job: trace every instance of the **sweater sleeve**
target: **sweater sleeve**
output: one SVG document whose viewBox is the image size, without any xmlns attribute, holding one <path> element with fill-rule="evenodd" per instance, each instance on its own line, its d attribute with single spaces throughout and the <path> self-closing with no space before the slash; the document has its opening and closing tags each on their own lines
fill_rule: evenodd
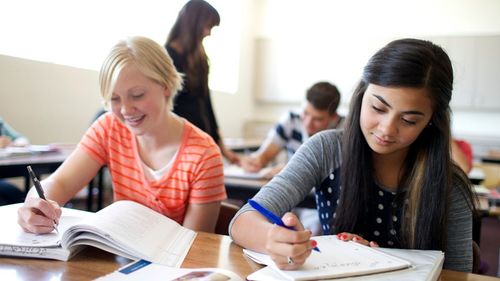
<svg viewBox="0 0 500 281">
<path fill-rule="evenodd" d="M 267 184 L 263 186 L 253 199 L 280 217 L 297 205 L 308 195 L 315 186 L 319 186 L 334 168 L 333 166 L 339 164 L 340 154 L 340 133 L 335 130 L 328 130 L 317 134 L 301 146 L 293 156 L 284 169 Z M 232 221 L 229 228 L 231 230 L 232 225 L 236 218 L 243 213 L 253 209 L 246 203 L 235 216 Z"/>
<path fill-rule="evenodd" d="M 472 272 L 472 221 L 472 212 L 468 205 L 466 200 L 458 188 L 454 188 L 451 195 L 448 217 L 447 236 L 447 245 L 445 253 L 445 259 L 443 268 L 457 271 Z"/>
</svg>

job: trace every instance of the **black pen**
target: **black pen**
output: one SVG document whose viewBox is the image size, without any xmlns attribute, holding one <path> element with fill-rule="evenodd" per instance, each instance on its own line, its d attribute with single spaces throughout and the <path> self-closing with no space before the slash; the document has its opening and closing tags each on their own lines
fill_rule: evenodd
<svg viewBox="0 0 500 281">
<path fill-rule="evenodd" d="M 32 166 L 27 166 L 27 168 L 28 172 L 34 183 L 34 185 L 39 197 L 44 200 L 47 200 L 44 194 L 43 188 L 42 187 L 37 177 L 33 171 L 31 167 Z M 57 225 L 57 223 L 54 219 L 54 228 L 56 232 L 58 232 Z"/>
</svg>

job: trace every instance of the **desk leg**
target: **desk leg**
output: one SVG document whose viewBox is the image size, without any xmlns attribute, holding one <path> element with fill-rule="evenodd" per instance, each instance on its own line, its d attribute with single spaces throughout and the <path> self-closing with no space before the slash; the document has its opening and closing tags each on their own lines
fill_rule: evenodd
<svg viewBox="0 0 500 281">
<path fill-rule="evenodd" d="M 103 184 L 104 172 L 104 168 L 101 168 L 98 173 L 96 177 L 91 180 L 88 185 L 87 209 L 89 211 L 94 211 L 93 209 L 93 191 L 95 186 L 96 180 L 97 182 L 97 187 L 98 191 L 97 196 L 97 208 L 95 211 L 98 211 L 102 209 L 103 205 L 103 195 L 104 191 Z"/>
<path fill-rule="evenodd" d="M 500 277 L 500 248 L 499 246 L 498 258 L 498 262 L 497 273 L 497 277 Z"/>
<path fill-rule="evenodd" d="M 87 205 L 87 211 L 92 211 L 93 207 L 93 195 L 94 179 L 93 179 L 89 182 L 88 186 L 88 190 Z"/>
<path fill-rule="evenodd" d="M 103 196 L 104 190 L 103 183 L 104 171 L 104 167 L 100 169 L 98 173 L 98 193 L 97 210 L 95 211 L 98 211 L 102 209 L 103 207 Z"/>
</svg>

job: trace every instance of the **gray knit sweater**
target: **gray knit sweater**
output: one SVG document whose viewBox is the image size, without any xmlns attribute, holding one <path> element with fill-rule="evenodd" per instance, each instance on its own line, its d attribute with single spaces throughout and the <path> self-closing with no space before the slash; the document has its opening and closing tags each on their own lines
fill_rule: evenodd
<svg viewBox="0 0 500 281">
<path fill-rule="evenodd" d="M 317 134 L 299 148 L 282 172 L 277 175 L 257 193 L 253 199 L 280 216 L 289 211 L 303 200 L 311 191 L 313 187 L 317 186 L 336 169 L 341 165 L 341 132 L 336 130 L 328 130 Z M 448 216 L 447 237 L 447 249 L 445 253 L 444 269 L 470 272 L 472 268 L 472 212 L 468 207 L 466 201 L 457 189 L 453 189 Z M 236 215 L 229 227 L 230 234 L 234 220 L 241 214 L 252 209 L 247 203 Z"/>
</svg>

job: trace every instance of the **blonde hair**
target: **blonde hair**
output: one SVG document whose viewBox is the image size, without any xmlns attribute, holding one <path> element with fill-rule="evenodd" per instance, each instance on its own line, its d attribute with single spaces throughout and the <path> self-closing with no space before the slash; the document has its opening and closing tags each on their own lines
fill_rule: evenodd
<svg viewBox="0 0 500 281">
<path fill-rule="evenodd" d="M 119 41 L 110 51 L 103 63 L 100 70 L 99 79 L 101 94 L 105 107 L 107 107 L 111 98 L 117 79 L 121 71 L 126 65 L 133 64 L 147 77 L 153 81 L 165 87 L 172 92 L 167 101 L 170 106 L 172 105 L 172 98 L 182 87 L 182 80 L 181 76 L 177 71 L 170 57 L 162 46 L 147 37 L 135 36 Z"/>
</svg>

